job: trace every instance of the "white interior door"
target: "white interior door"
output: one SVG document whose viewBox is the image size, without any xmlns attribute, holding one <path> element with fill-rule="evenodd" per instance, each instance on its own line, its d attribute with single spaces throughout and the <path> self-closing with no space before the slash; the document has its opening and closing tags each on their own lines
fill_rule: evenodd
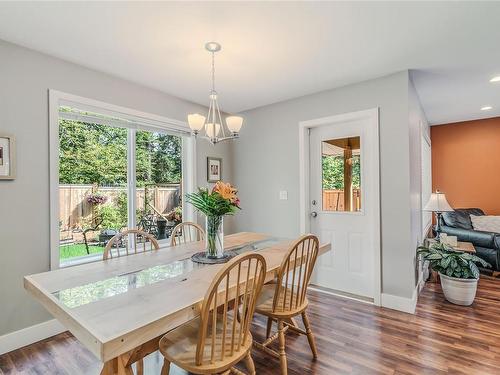
<svg viewBox="0 0 500 375">
<path fill-rule="evenodd" d="M 333 249 L 319 258 L 313 280 L 313 284 L 346 294 L 357 296 L 379 303 L 380 287 L 380 276 L 379 159 L 378 117 L 373 114 L 369 116 L 336 116 L 318 126 L 309 129 L 309 199 L 308 203 L 310 226 L 311 231 L 320 237 L 322 242 L 330 241 Z"/>
</svg>

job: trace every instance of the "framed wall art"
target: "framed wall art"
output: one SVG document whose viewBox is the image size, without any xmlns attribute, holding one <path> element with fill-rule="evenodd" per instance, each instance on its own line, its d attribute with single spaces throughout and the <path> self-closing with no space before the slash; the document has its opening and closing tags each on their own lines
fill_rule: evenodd
<svg viewBox="0 0 500 375">
<path fill-rule="evenodd" d="M 0 135 L 0 180 L 11 180 L 15 178 L 15 141 L 14 137 L 10 136 Z"/>
<path fill-rule="evenodd" d="M 207 181 L 213 183 L 222 180 L 222 159 L 220 158 L 211 157 L 207 157 Z"/>
</svg>

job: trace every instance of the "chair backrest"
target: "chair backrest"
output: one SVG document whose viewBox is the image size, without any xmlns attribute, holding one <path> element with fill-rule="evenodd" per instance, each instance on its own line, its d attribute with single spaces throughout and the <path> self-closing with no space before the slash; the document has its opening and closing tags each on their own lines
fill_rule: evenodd
<svg viewBox="0 0 500 375">
<path fill-rule="evenodd" d="M 295 242 L 285 256 L 278 271 L 276 288 L 273 303 L 273 312 L 282 313 L 291 313 L 302 309 L 306 301 L 306 297 L 307 287 L 316 262 L 319 250 L 319 241 L 317 237 L 313 235 L 304 235 Z"/>
<path fill-rule="evenodd" d="M 151 234 L 135 229 L 128 229 L 113 236 L 106 245 L 103 255 L 103 260 L 106 260 L 110 258 L 124 256 L 144 252 L 151 251 L 159 249 L 159 245 L 156 239 Z M 132 244 L 129 243 L 129 238 L 132 237 Z M 113 252 L 113 247 L 117 250 Z M 149 246 L 147 246 L 147 242 L 149 242 Z"/>
<path fill-rule="evenodd" d="M 249 338 L 249 328 L 255 308 L 257 299 L 265 280 L 266 270 L 266 263 L 263 256 L 255 253 L 245 253 L 232 259 L 218 272 L 207 291 L 202 306 L 200 318 L 200 327 L 196 352 L 196 365 L 201 365 L 207 363 L 214 364 L 228 361 L 234 356 L 240 354 L 243 349 L 243 345 Z"/>
<path fill-rule="evenodd" d="M 198 241 L 204 240 L 205 236 L 205 233 L 201 226 L 195 223 L 191 222 L 184 222 L 179 224 L 172 230 L 170 243 L 172 247 L 181 244 Z"/>
</svg>

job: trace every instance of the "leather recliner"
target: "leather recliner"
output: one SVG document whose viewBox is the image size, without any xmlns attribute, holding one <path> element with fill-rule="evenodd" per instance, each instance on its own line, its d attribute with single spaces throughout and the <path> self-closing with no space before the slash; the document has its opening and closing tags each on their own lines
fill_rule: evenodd
<svg viewBox="0 0 500 375">
<path fill-rule="evenodd" d="M 463 209 L 455 209 L 455 211 L 447 212 L 442 213 L 440 224 L 440 232 L 453 236 L 457 236 L 459 241 L 471 242 L 474 246 L 476 250 L 476 255 L 491 264 L 492 267 L 487 270 L 500 271 L 500 233 L 480 231 L 474 230 L 471 222 L 470 215 L 480 216 L 485 215 L 481 209 L 477 208 L 465 208 Z"/>
</svg>

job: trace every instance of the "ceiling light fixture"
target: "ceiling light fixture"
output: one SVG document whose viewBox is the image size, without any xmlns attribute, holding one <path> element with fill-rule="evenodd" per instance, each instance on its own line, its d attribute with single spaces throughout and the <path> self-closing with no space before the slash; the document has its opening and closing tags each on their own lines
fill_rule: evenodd
<svg viewBox="0 0 500 375">
<path fill-rule="evenodd" d="M 225 126 L 222 119 L 217 98 L 217 93 L 215 89 L 215 53 L 221 50 L 221 45 L 216 42 L 209 42 L 205 44 L 205 49 L 209 51 L 212 55 L 212 86 L 209 97 L 210 100 L 208 113 L 206 117 L 199 114 L 188 114 L 188 124 L 192 131 L 194 136 L 198 136 L 202 130 L 205 134 L 200 136 L 206 139 L 214 145 L 221 141 L 238 138 L 243 122 L 243 118 L 239 116 L 230 116 L 226 117 Z"/>
<path fill-rule="evenodd" d="M 481 107 L 482 112 L 483 111 L 487 111 L 492 109 L 492 107 L 490 106 L 485 106 Z"/>
<path fill-rule="evenodd" d="M 493 83 L 500 82 L 500 76 L 496 76 L 492 78 L 491 77 L 490 82 Z"/>
</svg>

